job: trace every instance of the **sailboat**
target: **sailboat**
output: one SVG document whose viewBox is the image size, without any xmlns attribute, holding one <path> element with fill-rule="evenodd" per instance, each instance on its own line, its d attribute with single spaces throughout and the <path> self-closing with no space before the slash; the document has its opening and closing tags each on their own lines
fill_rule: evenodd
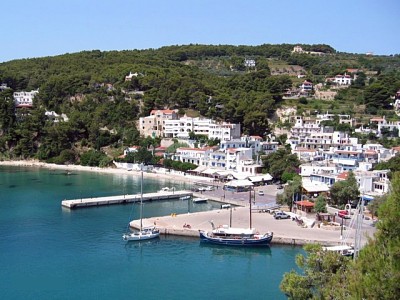
<svg viewBox="0 0 400 300">
<path fill-rule="evenodd" d="M 155 226 L 147 227 L 143 227 L 143 219 L 142 221 L 143 215 L 143 164 L 141 167 L 141 187 L 140 208 L 140 227 L 139 231 L 129 232 L 124 234 L 123 236 L 123 240 L 128 241 L 139 241 L 153 239 L 159 237 L 160 233 L 160 232 Z M 128 223 L 128 227 L 129 229 L 129 225 Z"/>
<path fill-rule="evenodd" d="M 230 225 L 223 225 L 216 228 L 211 220 L 210 222 L 212 226 L 212 231 L 207 231 L 199 230 L 200 238 L 201 242 L 213 244 L 233 246 L 268 246 L 272 240 L 273 236 L 273 232 L 268 232 L 264 234 L 257 232 L 255 228 L 252 228 L 251 205 L 251 193 L 250 196 L 250 203 L 249 212 L 250 210 L 249 228 L 237 228 L 231 227 L 232 213 L 232 207 L 230 213 Z"/>
</svg>

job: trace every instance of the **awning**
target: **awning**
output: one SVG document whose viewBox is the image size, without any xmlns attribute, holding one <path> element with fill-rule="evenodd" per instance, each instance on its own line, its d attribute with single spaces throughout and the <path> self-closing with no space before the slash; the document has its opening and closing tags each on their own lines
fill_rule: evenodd
<svg viewBox="0 0 400 300">
<path fill-rule="evenodd" d="M 246 173 L 243 173 L 233 172 L 231 174 L 233 177 L 234 178 L 239 180 L 243 180 L 248 178 L 250 175 Z"/>
<path fill-rule="evenodd" d="M 372 196 L 367 195 L 363 195 L 361 196 L 362 200 L 366 200 L 369 201 L 374 200 L 374 197 Z"/>
<path fill-rule="evenodd" d="M 320 182 L 304 181 L 303 180 L 302 185 L 303 189 L 309 193 L 327 192 L 331 189 L 325 184 Z"/>
<path fill-rule="evenodd" d="M 245 180 L 234 180 L 226 184 L 225 185 L 225 186 L 234 187 L 242 187 L 253 186 L 253 183 L 249 182 L 251 181 Z"/>
<path fill-rule="evenodd" d="M 269 174 L 263 174 L 265 175 L 252 176 L 248 177 L 248 181 L 249 180 L 252 182 L 256 182 L 269 181 L 273 179 L 273 177 Z"/>
<path fill-rule="evenodd" d="M 204 166 L 200 166 L 195 169 L 190 171 L 193 172 L 200 173 L 208 168 Z"/>
<path fill-rule="evenodd" d="M 217 174 L 218 176 L 218 170 L 214 169 L 207 169 L 201 172 L 203 174 L 212 175 Z"/>
</svg>

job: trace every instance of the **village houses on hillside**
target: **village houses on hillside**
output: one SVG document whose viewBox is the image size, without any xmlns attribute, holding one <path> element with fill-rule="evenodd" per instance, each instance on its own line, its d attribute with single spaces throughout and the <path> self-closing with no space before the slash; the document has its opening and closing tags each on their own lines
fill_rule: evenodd
<svg viewBox="0 0 400 300">
<path fill-rule="evenodd" d="M 287 143 L 292 151 L 302 162 L 299 172 L 303 179 L 303 188 L 305 193 L 312 198 L 326 192 L 336 182 L 344 179 L 350 171 L 354 172 L 364 199 L 369 200 L 388 192 L 389 186 L 388 170 L 370 171 L 376 163 L 390 159 L 397 152 L 393 149 L 387 149 L 378 144 L 369 144 L 361 145 L 356 138 L 350 137 L 347 133 L 335 131 L 330 127 L 321 125 L 323 121 L 339 118 L 339 123 L 354 126 L 355 122 L 349 115 L 337 115 L 327 113 L 314 116 L 316 117 L 289 116 L 290 121 L 293 125 L 288 135 Z M 152 110 L 150 115 L 139 120 L 141 134 L 145 136 L 161 137 L 165 140 L 176 139 L 192 146 L 178 148 L 169 158 L 179 161 L 192 163 L 199 167 L 192 172 L 204 176 L 228 176 L 238 179 L 244 179 L 259 176 L 262 168 L 259 158 L 261 154 L 266 155 L 278 150 L 278 142 L 273 140 L 264 141 L 262 137 L 256 136 L 241 136 L 240 124 L 219 123 L 209 119 L 197 118 L 179 117 L 175 110 Z M 191 132 L 220 140 L 220 145 L 213 147 L 194 148 L 194 141 L 189 140 Z M 383 120 L 370 120 L 377 123 L 378 129 L 385 125 L 391 126 Z"/>
</svg>

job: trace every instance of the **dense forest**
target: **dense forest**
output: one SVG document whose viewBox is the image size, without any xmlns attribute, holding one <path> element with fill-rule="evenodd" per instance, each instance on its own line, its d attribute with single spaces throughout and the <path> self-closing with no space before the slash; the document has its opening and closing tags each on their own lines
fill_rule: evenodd
<svg viewBox="0 0 400 300">
<path fill-rule="evenodd" d="M 181 115 L 190 112 L 213 119 L 242 124 L 243 133 L 264 136 L 271 131 L 271 121 L 277 108 L 285 104 L 282 96 L 285 90 L 299 84 L 298 78 L 289 74 L 272 75 L 271 69 L 279 65 L 303 67 L 306 77 L 314 83 L 324 82 L 326 77 L 342 73 L 349 67 L 361 70 L 357 81 L 348 89 L 341 91 L 329 108 L 341 112 L 345 106 L 349 113 L 357 113 L 356 108 L 361 105 L 366 107 L 363 113 L 392 115 L 391 98 L 400 87 L 400 56 L 369 56 L 358 54 L 341 53 L 327 45 L 300 45 L 306 51 L 320 51 L 325 55 L 315 56 L 303 53 L 295 54 L 291 53 L 295 44 L 265 45 L 260 46 L 200 45 L 171 46 L 158 49 L 101 52 L 97 50 L 49 57 L 15 60 L 0 64 L 0 83 L 5 84 L 10 88 L 0 91 L 0 150 L 3 158 L 37 158 L 41 160 L 61 163 L 82 161 L 82 155 L 88 152 L 98 158 L 94 162 L 105 164 L 114 156 L 119 154 L 126 145 L 152 143 L 147 139 L 141 139 L 135 124 L 139 117 L 148 115 L 152 109 L 162 108 L 178 109 Z M 39 89 L 32 108 L 14 108 L 13 91 L 29 91 Z M 311 99 L 293 104 L 300 109 L 319 108 L 321 104 Z M 54 122 L 45 115 L 47 110 L 68 116 L 68 122 Z M 257 65 L 249 67 L 244 62 L 247 58 L 254 60 Z M 130 72 L 138 74 L 128 81 L 124 79 Z M 101 154 L 108 149 L 108 160 Z M 375 76 L 366 76 L 371 71 Z"/>
</svg>

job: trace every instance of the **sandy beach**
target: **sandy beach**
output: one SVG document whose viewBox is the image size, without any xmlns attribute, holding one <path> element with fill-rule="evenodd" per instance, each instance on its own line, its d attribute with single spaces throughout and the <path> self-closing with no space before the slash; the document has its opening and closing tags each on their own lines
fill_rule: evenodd
<svg viewBox="0 0 400 300">
<path fill-rule="evenodd" d="M 13 166 L 34 167 L 52 169 L 63 170 L 71 172 L 76 171 L 84 171 L 101 173 L 116 174 L 123 174 L 130 175 L 135 174 L 138 176 L 140 175 L 140 171 L 133 170 L 129 170 L 118 168 L 110 168 L 112 167 L 105 168 L 95 167 L 76 165 L 62 165 L 52 164 L 41 162 L 37 160 L 13 160 L 9 161 L 0 161 L 0 166 Z M 197 180 L 202 181 L 209 181 L 213 180 L 209 178 L 190 175 L 183 175 L 182 172 L 172 171 L 168 173 L 162 172 L 143 172 L 144 177 L 159 179 L 165 179 L 178 182 L 184 181 L 188 182 L 192 182 Z"/>
</svg>

